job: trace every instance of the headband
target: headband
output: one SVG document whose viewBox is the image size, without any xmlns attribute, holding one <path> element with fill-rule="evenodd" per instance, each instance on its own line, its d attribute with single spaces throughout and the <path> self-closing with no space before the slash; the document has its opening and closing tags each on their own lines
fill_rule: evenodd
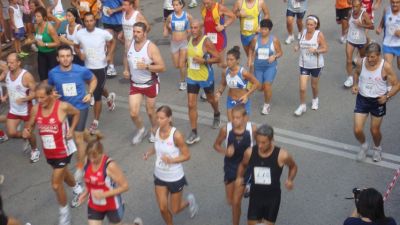
<svg viewBox="0 0 400 225">
<path fill-rule="evenodd" d="M 310 19 L 316 22 L 317 25 L 318 23 L 318 19 L 314 16 L 308 16 L 306 20 L 309 20 Z"/>
</svg>

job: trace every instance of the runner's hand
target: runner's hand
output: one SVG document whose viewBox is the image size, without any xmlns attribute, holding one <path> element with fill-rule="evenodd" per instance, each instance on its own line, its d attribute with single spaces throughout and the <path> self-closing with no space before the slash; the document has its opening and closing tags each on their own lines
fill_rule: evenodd
<svg viewBox="0 0 400 225">
<path fill-rule="evenodd" d="M 395 34 L 395 36 L 399 38 L 400 36 L 400 30 L 396 30 L 394 34 Z"/>
<path fill-rule="evenodd" d="M 17 98 L 16 101 L 17 104 L 20 105 L 24 103 L 24 101 L 25 103 L 24 98 Z"/>
<path fill-rule="evenodd" d="M 376 34 L 379 35 L 380 35 L 380 34 L 382 31 L 382 27 L 380 26 L 378 26 L 376 30 Z"/>
<path fill-rule="evenodd" d="M 137 65 L 137 69 L 141 70 L 145 70 L 146 68 L 146 64 L 143 62 L 137 62 L 136 67 Z"/>
<path fill-rule="evenodd" d="M 69 129 L 66 135 L 66 139 L 69 140 L 73 138 L 74 136 L 74 131 L 71 129 Z"/>
<path fill-rule="evenodd" d="M 378 103 L 382 105 L 383 104 L 387 102 L 388 100 L 387 96 L 385 95 L 381 96 L 379 96 L 378 99 Z"/>
<path fill-rule="evenodd" d="M 105 197 L 104 192 L 101 190 L 95 190 L 91 192 L 92 196 L 93 197 L 99 200 L 104 199 Z"/>
<path fill-rule="evenodd" d="M 22 133 L 22 137 L 26 139 L 31 137 L 31 129 L 29 128 L 24 128 L 23 132 Z"/>
<path fill-rule="evenodd" d="M 172 162 L 172 158 L 166 155 L 163 155 L 161 158 L 162 161 L 166 164 L 171 164 Z"/>
<path fill-rule="evenodd" d="M 220 24 L 218 25 L 217 25 L 215 29 L 216 29 L 217 32 L 220 32 L 224 30 L 226 28 L 222 25 Z"/>
<path fill-rule="evenodd" d="M 247 104 L 248 98 L 247 94 L 243 95 L 242 97 L 240 97 L 238 101 L 241 103 L 245 104 L 246 102 Z"/>
<path fill-rule="evenodd" d="M 357 94 L 359 92 L 359 88 L 358 85 L 354 84 L 353 83 L 352 92 L 353 94 Z"/>
<path fill-rule="evenodd" d="M 272 62 L 276 61 L 276 55 L 271 55 L 273 56 L 268 57 L 268 62 L 270 63 L 274 63 Z"/>
<path fill-rule="evenodd" d="M 293 182 L 294 181 L 292 181 L 288 179 L 287 179 L 285 183 L 285 186 L 287 190 L 292 190 L 294 185 Z"/>
<path fill-rule="evenodd" d="M 126 79 L 130 79 L 130 72 L 128 70 L 124 70 L 123 73 L 124 78 Z"/>
<path fill-rule="evenodd" d="M 229 158 L 233 156 L 234 154 L 234 148 L 233 144 L 232 144 L 228 146 L 225 152 L 225 156 Z"/>
<path fill-rule="evenodd" d="M 92 95 L 90 94 L 86 94 L 82 100 L 82 102 L 86 103 L 90 102 Z"/>
<path fill-rule="evenodd" d="M 195 56 L 194 58 L 193 56 L 193 61 L 197 64 L 204 64 L 205 63 L 205 59 L 201 57 Z"/>
<path fill-rule="evenodd" d="M 83 194 L 79 196 L 78 201 L 79 205 L 80 205 L 84 202 L 86 201 L 87 194 Z"/>
</svg>

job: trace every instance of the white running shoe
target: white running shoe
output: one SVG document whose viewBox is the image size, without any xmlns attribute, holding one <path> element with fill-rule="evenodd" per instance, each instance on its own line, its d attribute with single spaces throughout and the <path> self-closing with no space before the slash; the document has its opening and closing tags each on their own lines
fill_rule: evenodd
<svg viewBox="0 0 400 225">
<path fill-rule="evenodd" d="M 353 85 L 353 77 L 352 76 L 348 76 L 345 82 L 344 81 L 344 86 L 348 88 L 352 87 Z"/>
<path fill-rule="evenodd" d="M 76 169 L 75 173 L 74 174 L 74 178 L 77 183 L 80 183 L 82 181 L 84 174 L 84 170 L 82 169 Z"/>
<path fill-rule="evenodd" d="M 136 217 L 133 222 L 134 225 L 143 225 L 143 222 L 141 218 L 137 217 Z"/>
<path fill-rule="evenodd" d="M 132 144 L 135 145 L 141 143 L 146 136 L 147 136 L 148 132 L 144 126 L 142 129 L 138 130 L 136 134 L 133 138 L 132 140 Z"/>
<path fill-rule="evenodd" d="M 300 116 L 304 113 L 306 112 L 306 104 L 301 104 L 294 112 L 294 113 L 296 116 Z"/>
<path fill-rule="evenodd" d="M 300 40 L 302 35 L 301 33 L 298 33 L 297 38 L 297 40 Z"/>
<path fill-rule="evenodd" d="M 115 103 L 116 94 L 114 92 L 110 92 L 108 98 L 107 97 L 107 102 L 108 110 L 110 111 L 114 111 L 116 106 Z"/>
<path fill-rule="evenodd" d="M 81 185 L 77 184 L 73 189 L 73 196 L 71 202 L 71 207 L 74 208 L 79 207 L 80 205 L 79 200 L 80 196 L 83 192 L 83 189 Z"/>
<path fill-rule="evenodd" d="M 262 109 L 261 114 L 266 115 L 268 115 L 269 114 L 271 109 L 270 108 L 270 104 L 268 104 L 264 103 L 264 105 Z"/>
<path fill-rule="evenodd" d="M 319 106 L 319 99 L 317 98 L 313 99 L 312 100 L 312 104 L 311 109 L 314 110 L 318 110 Z"/>
<path fill-rule="evenodd" d="M 382 148 L 381 146 L 375 147 L 374 145 L 373 150 L 373 156 L 372 158 L 374 162 L 378 162 L 382 160 Z"/>
<path fill-rule="evenodd" d="M 191 1 L 188 6 L 190 7 L 188 8 L 193 8 L 197 6 L 197 1 L 195 0 L 191 0 Z"/>
<path fill-rule="evenodd" d="M 200 100 L 204 102 L 207 101 L 207 97 L 204 91 L 200 94 Z"/>
<path fill-rule="evenodd" d="M 200 137 L 198 134 L 196 134 L 192 131 L 186 140 L 186 143 L 190 145 L 200 141 L 201 138 Z"/>
<path fill-rule="evenodd" d="M 286 44 L 291 44 L 295 39 L 294 40 L 294 35 L 289 35 L 285 41 Z"/>
<path fill-rule="evenodd" d="M 345 44 L 347 40 L 346 36 L 345 35 L 340 37 L 340 42 L 341 44 Z"/>
<path fill-rule="evenodd" d="M 189 206 L 190 218 L 194 218 L 197 214 L 199 209 L 199 207 L 196 202 L 194 195 L 191 192 L 187 197 L 187 201 L 189 202 Z"/>
<path fill-rule="evenodd" d="M 358 153 L 357 152 L 356 161 L 360 162 L 365 160 L 367 155 L 368 148 L 368 144 L 367 143 L 363 143 L 365 144 L 360 145 L 360 149 Z"/>
<path fill-rule="evenodd" d="M 66 208 L 67 209 L 60 209 L 59 216 L 59 225 L 71 225 L 71 219 L 69 209 L 67 205 Z"/>
<path fill-rule="evenodd" d="M 107 69 L 107 76 L 116 76 L 117 74 L 117 73 L 113 64 L 110 64 Z"/>
<path fill-rule="evenodd" d="M 31 152 L 30 162 L 32 163 L 35 163 L 39 161 L 40 157 L 40 151 L 37 149 L 33 150 Z"/>
<path fill-rule="evenodd" d="M 154 134 L 152 133 L 154 132 L 149 132 L 151 133 L 149 139 L 148 139 L 150 143 L 155 143 L 156 142 L 156 138 Z"/>
<path fill-rule="evenodd" d="M 187 86 L 186 82 L 184 81 L 182 82 L 180 82 L 179 90 L 183 91 L 186 90 Z"/>
</svg>

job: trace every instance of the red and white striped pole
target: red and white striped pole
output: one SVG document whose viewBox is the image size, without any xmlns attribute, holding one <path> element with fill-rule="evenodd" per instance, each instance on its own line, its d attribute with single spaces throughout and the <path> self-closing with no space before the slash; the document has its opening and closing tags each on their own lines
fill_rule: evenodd
<svg viewBox="0 0 400 225">
<path fill-rule="evenodd" d="M 383 200 L 385 201 L 387 200 L 389 195 L 393 189 L 397 181 L 400 176 L 400 167 L 395 173 L 395 174 L 392 180 L 389 184 L 387 188 L 387 191 L 385 192 Z"/>
</svg>

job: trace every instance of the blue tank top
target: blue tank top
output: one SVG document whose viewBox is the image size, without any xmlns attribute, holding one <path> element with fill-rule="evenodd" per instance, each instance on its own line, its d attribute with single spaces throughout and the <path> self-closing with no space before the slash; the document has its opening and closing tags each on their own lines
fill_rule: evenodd
<svg viewBox="0 0 400 225">
<path fill-rule="evenodd" d="M 242 74 L 243 70 L 243 66 L 242 68 L 241 66 L 237 74 L 233 76 L 230 75 L 231 70 L 228 67 L 226 70 L 226 82 L 228 87 L 234 89 L 243 89 L 247 88 L 248 80 L 244 79 Z"/>
<path fill-rule="evenodd" d="M 171 24 L 172 32 L 180 32 L 185 31 L 189 29 L 189 22 L 186 11 L 185 13 L 184 11 L 180 17 L 179 16 L 178 18 L 174 11 L 172 14 L 171 20 Z"/>
<path fill-rule="evenodd" d="M 254 66 L 257 67 L 262 67 L 275 66 L 277 63 L 276 59 L 273 63 L 269 63 L 268 60 L 269 56 L 274 55 L 275 51 L 273 43 L 273 37 L 275 37 L 271 34 L 270 33 L 268 42 L 266 44 L 262 44 L 262 39 L 261 35 L 258 35 L 257 42 L 255 48 L 255 55 Z"/>
</svg>

